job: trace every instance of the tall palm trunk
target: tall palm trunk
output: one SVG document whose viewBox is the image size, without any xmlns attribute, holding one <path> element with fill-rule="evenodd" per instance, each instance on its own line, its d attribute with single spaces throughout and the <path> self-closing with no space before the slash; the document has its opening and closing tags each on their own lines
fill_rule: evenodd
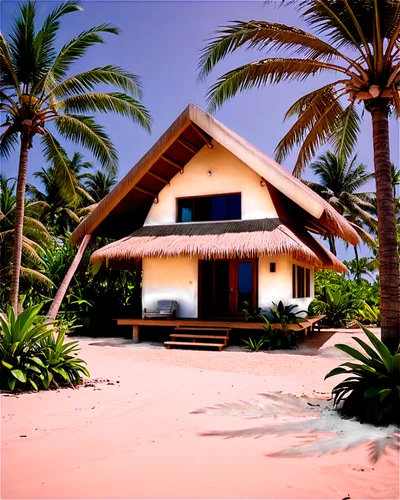
<svg viewBox="0 0 400 500">
<path fill-rule="evenodd" d="M 385 101 L 379 100 L 371 107 L 373 134 L 374 163 L 376 182 L 376 190 L 378 221 L 378 234 L 379 248 L 378 252 L 379 262 L 379 272 L 381 303 L 381 317 L 382 339 L 389 349 L 394 350 L 398 347 L 400 339 L 400 276 L 396 232 L 395 213 L 390 159 L 388 105 Z"/>
<path fill-rule="evenodd" d="M 357 281 L 360 281 L 361 277 L 359 266 L 359 258 L 357 246 L 356 244 L 354 247 L 355 258 L 356 264 L 356 271 L 355 276 Z"/>
<path fill-rule="evenodd" d="M 30 138 L 24 133 L 21 137 L 21 142 L 19 164 L 16 199 L 16 215 L 14 233 L 13 260 L 12 261 L 12 274 L 10 296 L 10 302 L 15 314 L 18 314 L 20 276 L 22 253 L 23 226 L 24 220 L 25 195 L 27 179 L 28 161 L 28 156 L 30 144 Z"/>
<path fill-rule="evenodd" d="M 50 318 L 55 319 L 67 290 L 71 281 L 82 258 L 91 237 L 91 234 L 87 234 L 82 241 L 76 254 L 57 292 L 49 309 L 47 316 Z"/>
</svg>

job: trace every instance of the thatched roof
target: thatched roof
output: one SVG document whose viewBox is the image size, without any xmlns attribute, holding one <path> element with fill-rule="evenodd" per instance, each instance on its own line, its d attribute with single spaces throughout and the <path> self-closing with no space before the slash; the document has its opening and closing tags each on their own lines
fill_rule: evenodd
<svg viewBox="0 0 400 500">
<path fill-rule="evenodd" d="M 205 146 L 212 148 L 215 140 L 260 175 L 270 191 L 278 215 L 282 221 L 300 226 L 323 235 L 333 234 L 352 244 L 359 243 L 358 235 L 346 220 L 341 216 L 325 201 L 282 167 L 192 103 L 184 111 L 154 145 L 101 202 L 96 207 L 93 211 L 75 230 L 72 236 L 73 244 L 81 241 L 85 234 L 90 234 L 116 238 L 121 238 L 142 226 L 154 200 L 158 194 L 178 172 L 184 172 L 185 165 Z"/>
<path fill-rule="evenodd" d="M 318 268 L 332 269 L 341 272 L 346 272 L 345 266 L 313 238 L 308 233 L 290 229 L 278 219 L 262 219 L 230 222 L 196 223 L 184 223 L 172 225 L 154 226 L 145 226 L 136 231 L 131 235 L 107 245 L 92 254 L 91 261 L 107 260 L 109 262 L 118 262 L 147 257 L 174 257 L 181 256 L 205 258 L 247 258 L 262 255 L 276 256 L 281 255 L 291 255 L 297 260 L 308 263 Z"/>
</svg>

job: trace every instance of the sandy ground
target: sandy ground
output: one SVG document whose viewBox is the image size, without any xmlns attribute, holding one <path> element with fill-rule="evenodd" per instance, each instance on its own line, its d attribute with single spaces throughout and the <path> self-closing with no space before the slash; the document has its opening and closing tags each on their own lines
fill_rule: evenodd
<svg viewBox="0 0 400 500">
<path fill-rule="evenodd" d="M 259 393 L 279 390 L 292 393 L 328 393 L 338 380 L 323 381 L 324 374 L 342 361 L 339 352 L 333 347 L 335 343 L 351 340 L 351 333 L 321 332 L 308 339 L 298 351 L 266 353 L 247 353 L 234 348 L 220 352 L 166 350 L 150 344 L 133 345 L 121 339 L 81 339 L 82 356 L 87 360 L 92 377 L 110 380 L 74 390 L 69 389 L 12 396 L 3 394 L 1 398 L 2 430 L 2 499 L 139 499 L 345 499 L 399 499 L 399 457 L 392 449 L 375 465 L 369 462 L 365 445 L 352 451 L 322 457 L 290 458 L 269 458 L 264 455 L 298 443 L 296 436 L 249 439 L 226 439 L 200 436 L 198 432 L 206 430 L 237 429 L 254 425 L 254 420 L 190 413 L 196 409 L 221 403 L 260 398 Z"/>
</svg>

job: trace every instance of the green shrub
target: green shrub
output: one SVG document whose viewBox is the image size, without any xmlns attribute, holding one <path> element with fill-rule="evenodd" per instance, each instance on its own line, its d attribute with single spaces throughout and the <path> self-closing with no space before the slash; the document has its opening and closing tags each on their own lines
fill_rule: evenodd
<svg viewBox="0 0 400 500">
<path fill-rule="evenodd" d="M 279 301 L 278 305 L 272 301 L 273 307 L 271 310 L 272 318 L 271 323 L 277 322 L 281 324 L 281 328 L 284 332 L 289 324 L 297 324 L 304 320 L 300 315 L 300 314 L 309 312 L 304 310 L 293 312 L 298 306 L 297 304 L 284 306 L 282 301 Z"/>
<path fill-rule="evenodd" d="M 264 346 L 266 342 L 264 338 L 264 336 L 263 336 L 258 339 L 254 339 L 250 338 L 248 340 L 242 339 L 243 342 L 249 347 L 252 352 L 258 352 Z"/>
<path fill-rule="evenodd" d="M 79 341 L 64 343 L 65 335 L 64 331 L 58 333 L 57 339 L 50 335 L 41 341 L 43 361 L 51 376 L 53 384 L 57 386 L 70 385 L 74 386 L 82 384 L 82 374 L 89 377 L 90 375 L 84 364 L 86 364 L 84 361 L 76 356 L 79 351 Z"/>
<path fill-rule="evenodd" d="M 361 307 L 357 313 L 358 319 L 361 323 L 368 324 L 373 324 L 380 325 L 380 308 L 375 305 L 370 305 L 364 301 L 361 301 Z"/>
<path fill-rule="evenodd" d="M 314 299 L 311 303 L 309 308 L 311 314 L 326 314 L 326 324 L 331 326 L 344 327 L 348 324 L 351 319 L 357 315 L 358 310 L 361 306 L 361 301 L 349 288 L 347 284 L 345 284 L 334 291 L 327 287 L 321 293 L 319 299 Z"/>
<path fill-rule="evenodd" d="M 39 314 L 42 304 L 27 309 L 16 317 L 11 307 L 7 308 L 6 314 L 0 314 L 0 387 L 12 390 L 47 389 L 61 385 L 76 385 L 81 383 L 81 374 L 89 376 L 87 369 L 83 366 L 84 362 L 75 356 L 78 350 L 78 342 L 64 344 L 65 332 L 61 330 L 56 341 L 54 335 L 56 329 L 53 324 L 48 322 L 46 317 Z"/>
<path fill-rule="evenodd" d="M 243 308 L 242 310 L 245 314 L 245 321 L 259 321 L 260 319 L 260 314 L 261 308 L 257 307 L 258 308 L 255 308 L 251 305 L 249 301 L 244 301 L 243 304 Z"/>
<path fill-rule="evenodd" d="M 362 364 L 346 362 L 328 373 L 324 379 L 341 374 L 351 375 L 333 388 L 334 403 L 336 407 L 341 403 L 340 411 L 345 418 L 355 417 L 362 422 L 380 425 L 398 424 L 400 403 L 400 353 L 392 355 L 385 345 L 369 330 L 360 325 L 374 347 L 369 346 L 363 340 L 353 337 L 356 342 L 362 347 L 366 355 L 356 349 L 343 344 L 336 344 L 337 348 L 348 354 Z"/>
</svg>

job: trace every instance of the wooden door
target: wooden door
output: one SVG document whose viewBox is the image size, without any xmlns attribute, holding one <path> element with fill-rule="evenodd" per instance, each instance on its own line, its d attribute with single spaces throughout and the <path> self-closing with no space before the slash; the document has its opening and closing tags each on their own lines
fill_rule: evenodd
<svg viewBox="0 0 400 500">
<path fill-rule="evenodd" d="M 244 316 L 243 309 L 245 301 L 249 302 L 251 306 L 255 308 L 257 303 L 257 259 L 242 259 L 226 260 L 218 259 L 209 261 L 203 260 L 199 262 L 199 317 L 206 318 L 223 318 L 240 317 Z"/>
</svg>

